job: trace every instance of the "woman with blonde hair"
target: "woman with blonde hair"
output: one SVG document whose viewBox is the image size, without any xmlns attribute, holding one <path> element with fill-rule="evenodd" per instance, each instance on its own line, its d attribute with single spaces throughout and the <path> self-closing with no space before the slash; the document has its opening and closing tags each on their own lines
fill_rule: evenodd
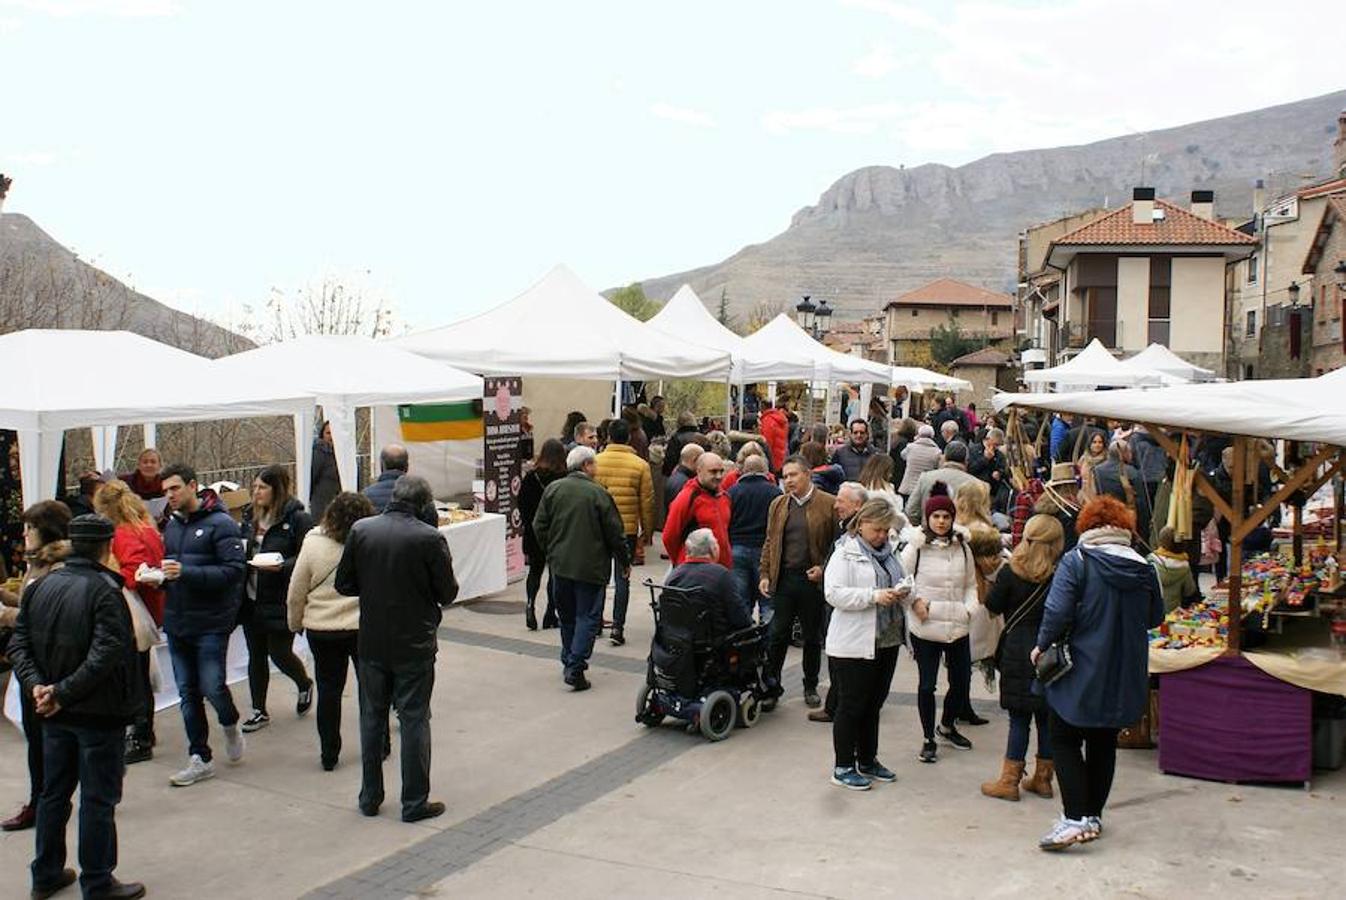
<svg viewBox="0 0 1346 900">
<path fill-rule="evenodd" d="M 826 650 L 831 674 L 838 686 L 838 702 L 833 720 L 834 766 L 831 783 L 852 790 L 868 790 L 874 781 L 893 782 L 897 777 L 877 760 L 880 711 L 889 692 L 905 630 L 902 602 L 911 591 L 890 536 L 896 518 L 891 504 L 882 498 L 870 499 L 860 508 L 828 561 L 824 575 L 824 597 L 833 610 L 827 632 Z"/>
<path fill-rule="evenodd" d="M 94 496 L 94 509 L 114 523 L 115 531 L 110 548 L 126 588 L 138 595 L 157 625 L 163 625 L 164 595 L 159 585 L 153 582 L 138 582 L 136 575 L 142 564 L 150 569 L 161 569 L 164 555 L 163 539 L 149 516 L 148 509 L 136 490 L 122 480 L 112 480 L 102 485 Z M 142 692 L 144 704 L 138 712 L 127 737 L 125 760 L 127 765 L 152 759 L 152 749 L 156 742 L 153 726 L 154 698 L 150 675 L 151 648 L 139 653 Z"/>
<path fill-rule="evenodd" d="M 995 580 L 985 604 L 989 613 L 1006 616 L 1006 625 L 997 654 L 1001 707 L 1009 713 L 1010 722 L 1006 753 L 999 779 L 980 786 L 987 797 L 1018 801 L 1021 788 L 1047 798 L 1052 798 L 1053 761 L 1047 712 L 1043 699 L 1032 690 L 1036 674 L 1029 660 L 1043 616 L 1044 603 L 1057 563 L 1064 551 L 1064 529 L 1053 516 L 1040 514 L 1032 516 L 1025 525 L 1023 538 Z M 1037 723 L 1037 762 L 1032 777 L 1024 779 L 1031 724 Z"/>
</svg>

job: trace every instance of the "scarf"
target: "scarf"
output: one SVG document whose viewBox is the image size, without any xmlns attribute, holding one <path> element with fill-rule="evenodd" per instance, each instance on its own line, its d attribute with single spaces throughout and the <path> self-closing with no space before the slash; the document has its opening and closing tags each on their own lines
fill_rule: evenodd
<svg viewBox="0 0 1346 900">
<path fill-rule="evenodd" d="M 900 563 L 892 551 L 892 544 L 887 542 L 880 548 L 874 548 L 865 540 L 857 535 L 856 542 L 875 569 L 876 589 L 894 588 L 904 576 Z M 896 604 L 889 606 L 876 606 L 876 647 L 881 649 L 901 645 L 904 640 L 904 623 L 901 604 Z"/>
</svg>

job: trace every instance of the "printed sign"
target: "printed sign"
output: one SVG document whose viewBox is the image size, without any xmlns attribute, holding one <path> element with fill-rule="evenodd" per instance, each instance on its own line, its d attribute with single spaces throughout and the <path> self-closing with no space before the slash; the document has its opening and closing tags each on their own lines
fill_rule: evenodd
<svg viewBox="0 0 1346 900">
<path fill-rule="evenodd" d="M 522 379 L 518 377 L 486 377 L 484 381 L 483 419 L 484 423 L 484 510 L 506 516 L 506 565 L 508 577 L 512 580 L 523 575 L 525 565 L 522 543 L 523 529 L 522 515 L 516 504 L 521 485 L 523 460 L 520 451 L 522 432 L 520 411 L 522 407 Z"/>
</svg>

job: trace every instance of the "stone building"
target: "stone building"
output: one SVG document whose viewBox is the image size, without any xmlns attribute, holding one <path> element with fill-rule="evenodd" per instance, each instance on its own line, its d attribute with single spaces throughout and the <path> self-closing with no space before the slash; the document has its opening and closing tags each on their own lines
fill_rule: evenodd
<svg viewBox="0 0 1346 900">
<path fill-rule="evenodd" d="M 952 376 L 964 379 L 971 383 L 971 388 L 958 391 L 957 401 L 960 406 L 964 406 L 973 401 L 979 410 L 988 411 L 992 409 L 992 398 L 997 390 L 1010 391 L 1015 390 L 1015 379 L 1010 356 L 1003 351 L 987 347 L 955 359 L 948 368 Z"/>
<path fill-rule="evenodd" d="M 1014 300 L 1012 295 L 991 291 L 950 278 L 942 278 L 899 296 L 884 306 L 884 337 L 888 353 L 887 362 L 893 365 L 929 367 L 933 362 L 930 346 L 931 333 L 938 327 L 956 324 L 964 336 L 980 340 L 993 346 L 1008 346 L 1014 335 Z"/>
<path fill-rule="evenodd" d="M 1328 200 L 1301 270 L 1300 304 L 1311 308 L 1311 336 L 1308 350 L 1309 374 L 1320 375 L 1337 369 L 1346 363 L 1346 331 L 1343 327 L 1343 317 L 1346 313 L 1346 192 L 1331 196 Z"/>
</svg>

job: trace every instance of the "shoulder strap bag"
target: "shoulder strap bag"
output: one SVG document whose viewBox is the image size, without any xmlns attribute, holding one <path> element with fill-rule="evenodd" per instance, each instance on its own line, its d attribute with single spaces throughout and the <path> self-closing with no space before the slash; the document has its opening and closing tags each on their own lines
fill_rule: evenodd
<svg viewBox="0 0 1346 900">
<path fill-rule="evenodd" d="M 1037 679 L 1045 686 L 1054 683 L 1073 669 L 1073 658 L 1070 647 L 1071 630 L 1067 629 L 1065 633 L 1039 655 L 1036 665 Z M 1088 585 L 1088 569 L 1087 558 L 1081 550 L 1077 550 L 1081 563 L 1081 573 L 1082 589 Z"/>
</svg>

